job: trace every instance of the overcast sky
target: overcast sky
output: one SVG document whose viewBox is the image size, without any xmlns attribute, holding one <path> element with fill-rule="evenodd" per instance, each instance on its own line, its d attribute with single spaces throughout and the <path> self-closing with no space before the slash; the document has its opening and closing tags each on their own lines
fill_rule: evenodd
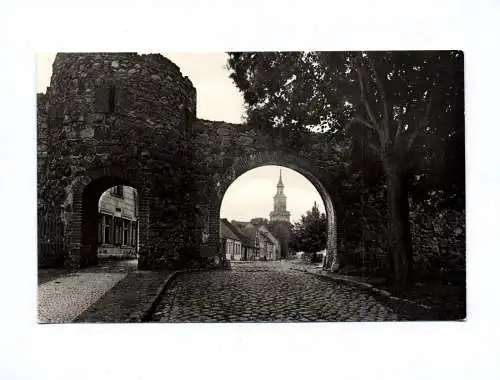
<svg viewBox="0 0 500 380">
<path fill-rule="evenodd" d="M 244 113 L 244 106 L 243 97 L 229 77 L 228 71 L 225 69 L 226 61 L 226 55 L 223 53 L 160 53 L 175 63 L 180 69 L 184 76 L 188 76 L 196 88 L 197 92 L 197 116 L 202 119 L 240 123 Z M 55 53 L 39 53 L 37 56 L 37 92 L 44 92 L 49 85 L 53 61 L 55 57 Z M 144 54 L 148 52 L 138 52 Z"/>
<path fill-rule="evenodd" d="M 244 105 L 242 96 L 230 78 L 226 67 L 226 55 L 222 53 L 161 53 L 179 66 L 184 76 L 188 76 L 197 90 L 197 117 L 204 119 L 240 123 L 244 114 Z M 249 171 L 238 178 L 229 188 L 224 197 L 221 209 L 221 217 L 245 221 L 255 217 L 269 218 L 269 214 L 273 207 L 273 200 L 279 175 L 279 166 L 266 166 Z M 310 182 L 300 174 L 288 168 L 283 168 L 283 180 L 285 187 L 284 191 L 287 198 L 287 208 L 291 213 L 291 222 L 296 221 L 308 210 L 312 208 L 314 201 L 318 202 L 321 211 L 324 212 L 324 205 L 318 192 Z M 46 53 L 37 55 L 37 92 L 43 92 L 49 86 L 53 60 L 56 54 Z"/>
<path fill-rule="evenodd" d="M 269 218 L 269 214 L 273 209 L 273 198 L 276 193 L 279 176 L 279 170 L 282 169 L 282 179 L 284 186 L 284 193 L 287 198 L 287 209 L 291 214 L 291 221 L 294 222 L 300 219 L 300 217 L 307 210 L 311 209 L 315 201 L 317 202 L 321 212 L 324 212 L 324 205 L 319 194 L 313 185 L 306 178 L 296 171 L 287 168 L 276 166 L 263 166 L 249 171 L 237 178 L 228 189 L 223 199 L 220 216 L 229 220 L 235 219 L 243 221 L 247 221 L 255 217 Z"/>
</svg>

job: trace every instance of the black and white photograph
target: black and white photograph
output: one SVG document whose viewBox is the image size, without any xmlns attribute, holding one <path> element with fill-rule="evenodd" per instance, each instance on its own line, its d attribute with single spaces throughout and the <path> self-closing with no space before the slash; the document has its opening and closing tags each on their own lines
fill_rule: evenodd
<svg viewBox="0 0 500 380">
<path fill-rule="evenodd" d="M 466 319 L 464 53 L 458 50 L 432 50 L 424 51 L 295 51 L 196 53 L 62 53 L 37 55 L 38 266 L 38 323 L 103 322 L 345 322 L 462 320 Z"/>
<path fill-rule="evenodd" d="M 498 380 L 500 372 L 499 285 L 500 171 L 497 74 L 500 3 L 489 0 L 373 0 L 339 1 L 237 0 L 98 1 L 6 0 L 0 3 L 0 129 L 1 201 L 0 330 L 0 380 L 146 380 L 166 378 L 216 380 L 297 379 L 382 380 Z"/>
</svg>

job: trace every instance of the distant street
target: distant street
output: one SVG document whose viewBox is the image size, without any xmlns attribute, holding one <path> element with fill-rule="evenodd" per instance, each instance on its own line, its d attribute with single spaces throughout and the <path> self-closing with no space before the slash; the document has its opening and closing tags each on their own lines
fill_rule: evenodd
<svg viewBox="0 0 500 380">
<path fill-rule="evenodd" d="M 153 321 L 160 322 L 285 322 L 330 321 L 391 321 L 407 319 L 373 297 L 370 293 L 352 285 L 338 283 L 309 274 L 291 270 L 289 264 L 282 262 L 266 262 L 244 263 L 233 262 L 231 271 L 219 271 L 197 272 L 180 275 L 166 290 L 156 311 L 153 316 Z"/>
</svg>

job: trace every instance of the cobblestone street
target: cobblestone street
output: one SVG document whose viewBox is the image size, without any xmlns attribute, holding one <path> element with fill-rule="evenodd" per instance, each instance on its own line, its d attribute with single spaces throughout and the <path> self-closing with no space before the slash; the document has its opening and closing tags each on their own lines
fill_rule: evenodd
<svg viewBox="0 0 500 380">
<path fill-rule="evenodd" d="M 386 321 L 407 320 L 407 317 L 400 315 L 369 293 L 354 286 L 331 281 L 305 273 L 291 270 L 286 263 L 274 262 L 260 263 L 232 263 L 232 271 L 219 271 L 197 272 L 180 275 L 166 290 L 152 318 L 154 322 L 293 322 L 324 321 Z"/>
</svg>

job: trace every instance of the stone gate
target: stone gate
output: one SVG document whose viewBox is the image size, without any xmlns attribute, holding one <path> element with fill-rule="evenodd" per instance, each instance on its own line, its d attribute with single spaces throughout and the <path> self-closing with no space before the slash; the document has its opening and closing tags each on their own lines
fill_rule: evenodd
<svg viewBox="0 0 500 380">
<path fill-rule="evenodd" d="M 38 212 L 64 221 L 65 266 L 76 268 L 92 265 L 97 262 L 97 209 L 99 196 L 111 186 L 128 185 L 139 191 L 139 267 L 143 269 L 167 266 L 218 265 L 225 259 L 219 250 L 219 223 L 221 202 L 227 189 L 236 178 L 251 169 L 266 165 L 279 165 L 293 169 L 304 175 L 317 189 L 325 203 L 328 222 L 327 266 L 334 269 L 338 266 L 344 248 L 342 222 L 344 215 L 339 174 L 345 169 L 342 156 L 347 148 L 330 144 L 316 134 L 304 135 L 299 150 L 288 146 L 279 138 L 263 132 L 259 126 L 202 120 L 196 118 L 196 91 L 190 80 L 182 75 L 178 67 L 160 54 L 140 55 L 133 53 L 63 53 L 56 56 L 50 85 L 45 94 L 38 94 Z"/>
</svg>

